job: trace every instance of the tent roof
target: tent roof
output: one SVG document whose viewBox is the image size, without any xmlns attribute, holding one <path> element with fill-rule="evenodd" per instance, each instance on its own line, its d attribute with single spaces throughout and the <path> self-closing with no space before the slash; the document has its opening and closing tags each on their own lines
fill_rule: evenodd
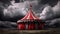
<svg viewBox="0 0 60 34">
<path fill-rule="evenodd" d="M 21 19 L 22 21 L 27 20 L 33 20 L 40 19 L 35 15 L 34 14 L 32 11 L 32 5 L 30 5 L 30 8 L 28 12 L 25 16 L 26 17 L 24 17 Z M 19 19 L 19 21 L 20 21 L 20 20 Z"/>
</svg>

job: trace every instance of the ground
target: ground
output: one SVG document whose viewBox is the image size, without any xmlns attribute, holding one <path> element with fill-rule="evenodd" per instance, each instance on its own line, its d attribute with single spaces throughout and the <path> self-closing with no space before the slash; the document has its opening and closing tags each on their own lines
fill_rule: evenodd
<svg viewBox="0 0 60 34">
<path fill-rule="evenodd" d="M 0 34 L 60 34 L 60 28 L 50 28 L 50 30 L 18 30 L 6 29 L 0 29 Z"/>
</svg>

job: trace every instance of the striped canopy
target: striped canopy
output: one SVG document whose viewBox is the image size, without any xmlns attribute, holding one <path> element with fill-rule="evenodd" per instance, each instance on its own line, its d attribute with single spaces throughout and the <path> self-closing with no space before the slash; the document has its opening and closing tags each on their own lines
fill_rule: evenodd
<svg viewBox="0 0 60 34">
<path fill-rule="evenodd" d="M 35 15 L 34 14 L 32 10 L 32 6 L 30 4 L 30 8 L 28 12 L 25 16 L 26 17 L 24 17 L 21 19 L 22 21 L 27 20 L 33 20 L 40 19 Z M 19 19 L 19 21 L 20 21 L 20 20 Z"/>
</svg>

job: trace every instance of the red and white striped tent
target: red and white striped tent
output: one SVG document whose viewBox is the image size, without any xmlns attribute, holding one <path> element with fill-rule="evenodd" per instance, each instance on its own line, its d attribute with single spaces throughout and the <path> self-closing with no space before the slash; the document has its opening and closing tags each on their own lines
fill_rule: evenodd
<svg viewBox="0 0 60 34">
<path fill-rule="evenodd" d="M 32 10 L 32 6 L 30 4 L 30 8 L 28 12 L 25 16 L 26 17 L 24 17 L 20 20 L 18 20 L 18 22 L 26 20 L 38 20 L 39 18 L 35 15 L 34 14 Z"/>
<path fill-rule="evenodd" d="M 30 8 L 27 14 L 26 14 L 26 16 L 20 20 L 17 21 L 18 24 L 18 29 L 23 30 L 25 29 L 28 28 L 28 30 L 34 30 L 35 29 L 35 24 L 33 24 L 34 22 L 33 22 L 34 20 L 37 20 L 37 21 L 39 20 L 39 22 L 40 24 L 39 24 L 39 26 L 37 26 L 37 28 L 42 29 L 44 25 L 40 23 L 40 19 L 36 15 L 34 15 L 34 13 L 32 12 L 32 6 L 30 5 Z M 32 23 L 29 23 L 29 21 L 31 22 L 32 21 Z M 28 23 L 27 22 L 28 22 Z M 37 22 L 38 23 L 38 22 Z M 29 24 L 28 23 L 29 23 Z"/>
</svg>

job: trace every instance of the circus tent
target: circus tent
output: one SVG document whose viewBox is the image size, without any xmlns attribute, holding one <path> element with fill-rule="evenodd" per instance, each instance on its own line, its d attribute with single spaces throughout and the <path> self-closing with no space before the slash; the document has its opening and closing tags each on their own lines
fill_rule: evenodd
<svg viewBox="0 0 60 34">
<path fill-rule="evenodd" d="M 28 30 L 41 29 L 44 27 L 44 23 L 42 23 L 42 22 L 39 18 L 39 17 L 34 14 L 32 9 L 32 5 L 31 4 L 28 12 L 26 15 L 24 15 L 26 16 L 21 19 L 17 21 L 18 25 L 18 29 L 23 30 L 28 29 Z"/>
</svg>

